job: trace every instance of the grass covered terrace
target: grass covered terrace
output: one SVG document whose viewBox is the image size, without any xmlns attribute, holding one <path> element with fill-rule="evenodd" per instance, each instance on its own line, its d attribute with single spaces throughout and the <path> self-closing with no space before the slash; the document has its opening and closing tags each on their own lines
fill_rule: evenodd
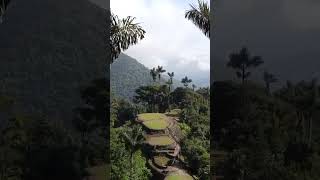
<svg viewBox="0 0 320 180">
<path fill-rule="evenodd" d="M 154 146 L 168 146 L 173 144 L 174 143 L 175 143 L 174 139 L 173 139 L 170 137 L 166 135 L 160 135 L 156 136 L 148 136 L 146 137 L 146 141 L 149 145 Z"/>
</svg>

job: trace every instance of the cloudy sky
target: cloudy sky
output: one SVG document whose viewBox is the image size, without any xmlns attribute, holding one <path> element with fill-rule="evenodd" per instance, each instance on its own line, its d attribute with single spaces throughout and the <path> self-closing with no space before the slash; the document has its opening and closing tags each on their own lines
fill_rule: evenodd
<svg viewBox="0 0 320 180">
<path fill-rule="evenodd" d="M 136 45 L 132 46 L 126 51 L 124 53 L 136 59 L 147 67 L 150 68 L 160 65 L 170 72 L 175 72 L 176 79 L 178 80 L 187 75 L 187 76 L 200 84 L 204 82 L 209 82 L 210 70 L 210 40 L 191 22 L 184 18 L 185 11 L 190 8 L 189 4 L 196 4 L 198 0 L 111 0 L 110 5 L 112 12 L 122 18 L 128 16 L 133 16 L 137 18 L 135 22 L 140 22 L 142 27 L 146 30 L 146 36 L 141 42 Z"/>
<path fill-rule="evenodd" d="M 214 79 L 227 79 L 230 77 L 235 77 L 234 71 L 228 71 L 225 67 L 230 52 L 237 51 L 244 45 L 248 47 L 250 51 L 253 55 L 260 55 L 265 62 L 261 67 L 276 75 L 280 81 L 291 80 L 307 80 L 317 76 L 320 80 L 320 52 L 319 48 L 320 36 L 320 25 L 319 21 L 320 15 L 320 1 L 316 0 L 269 0 L 265 1 L 253 0 L 217 0 L 215 16 L 216 17 L 214 37 L 211 55 L 213 59 L 212 63 L 213 67 L 212 70 Z M 252 76 L 259 75 L 258 79 L 262 79 L 259 74 L 253 72 Z"/>
</svg>

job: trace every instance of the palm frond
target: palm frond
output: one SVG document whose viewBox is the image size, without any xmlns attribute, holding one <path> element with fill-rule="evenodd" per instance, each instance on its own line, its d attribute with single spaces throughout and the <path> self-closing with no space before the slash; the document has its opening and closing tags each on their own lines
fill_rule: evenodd
<svg viewBox="0 0 320 180">
<path fill-rule="evenodd" d="M 0 23 L 4 22 L 3 21 L 3 17 L 7 9 L 9 4 L 11 1 L 12 0 L 1 0 L 0 5 Z"/>
<path fill-rule="evenodd" d="M 191 9 L 186 11 L 185 16 L 187 19 L 192 21 L 206 36 L 210 38 L 210 8 L 207 2 L 201 1 L 203 0 L 198 0 L 198 7 L 193 6 L 195 5 L 190 4 Z"/>
<path fill-rule="evenodd" d="M 134 23 L 135 19 L 134 17 L 129 16 L 123 19 L 119 19 L 118 16 L 112 14 L 111 17 L 111 31 L 110 42 L 112 61 L 117 58 L 122 51 L 127 50 L 130 46 L 138 43 L 138 41 L 143 39 L 145 34 L 145 30 L 141 27 L 139 23 Z"/>
</svg>

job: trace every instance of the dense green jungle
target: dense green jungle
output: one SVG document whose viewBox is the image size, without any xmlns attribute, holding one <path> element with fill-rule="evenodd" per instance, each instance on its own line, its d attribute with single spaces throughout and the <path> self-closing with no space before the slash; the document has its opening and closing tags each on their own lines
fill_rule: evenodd
<svg viewBox="0 0 320 180">
<path fill-rule="evenodd" d="M 231 81 L 218 81 L 214 82 L 211 88 L 213 106 L 211 108 L 211 127 L 212 141 L 211 139 L 213 173 L 217 179 L 240 180 L 238 179 L 253 180 L 268 180 L 272 179 L 283 180 L 319 179 L 320 176 L 319 171 L 319 140 L 320 135 L 318 118 L 320 118 L 320 87 L 316 78 L 294 83 L 289 81 L 285 83 L 276 84 L 281 80 L 270 72 L 266 71 L 261 73 L 261 83 L 249 79 L 256 75 L 252 73 L 255 68 L 264 64 L 263 57 L 257 56 L 252 56 L 249 52 L 248 48 L 242 47 L 239 51 L 229 54 L 229 62 L 225 65 L 235 72 L 234 75 L 239 80 Z"/>
</svg>

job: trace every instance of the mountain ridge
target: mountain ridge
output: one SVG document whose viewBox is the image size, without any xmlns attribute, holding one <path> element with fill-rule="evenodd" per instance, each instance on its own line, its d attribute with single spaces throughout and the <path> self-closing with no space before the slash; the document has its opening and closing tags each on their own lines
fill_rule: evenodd
<svg viewBox="0 0 320 180">
<path fill-rule="evenodd" d="M 128 100 L 132 100 L 135 94 L 135 90 L 141 86 L 145 86 L 155 84 L 150 74 L 150 69 L 149 69 L 138 61 L 138 60 L 127 55 L 122 53 L 115 62 L 111 64 L 110 73 L 110 80 L 111 90 L 112 94 L 116 97 L 120 97 Z M 164 72 L 161 77 L 160 83 L 165 84 L 169 78 Z M 173 87 L 178 87 L 183 85 L 178 81 L 173 78 Z"/>
<path fill-rule="evenodd" d="M 106 71 L 106 59 L 105 40 L 106 10 L 87 0 L 70 0 L 66 1 L 62 0 L 32 0 L 28 1 L 20 0 L 15 0 L 9 6 L 4 21 L 0 26 L 0 43 L 1 59 L 0 74 L 1 86 L 0 91 L 2 95 L 15 98 L 14 111 L 30 114 L 40 114 L 51 119 L 71 120 L 73 108 L 83 103 L 80 92 L 81 88 L 97 78 L 105 77 Z"/>
</svg>

